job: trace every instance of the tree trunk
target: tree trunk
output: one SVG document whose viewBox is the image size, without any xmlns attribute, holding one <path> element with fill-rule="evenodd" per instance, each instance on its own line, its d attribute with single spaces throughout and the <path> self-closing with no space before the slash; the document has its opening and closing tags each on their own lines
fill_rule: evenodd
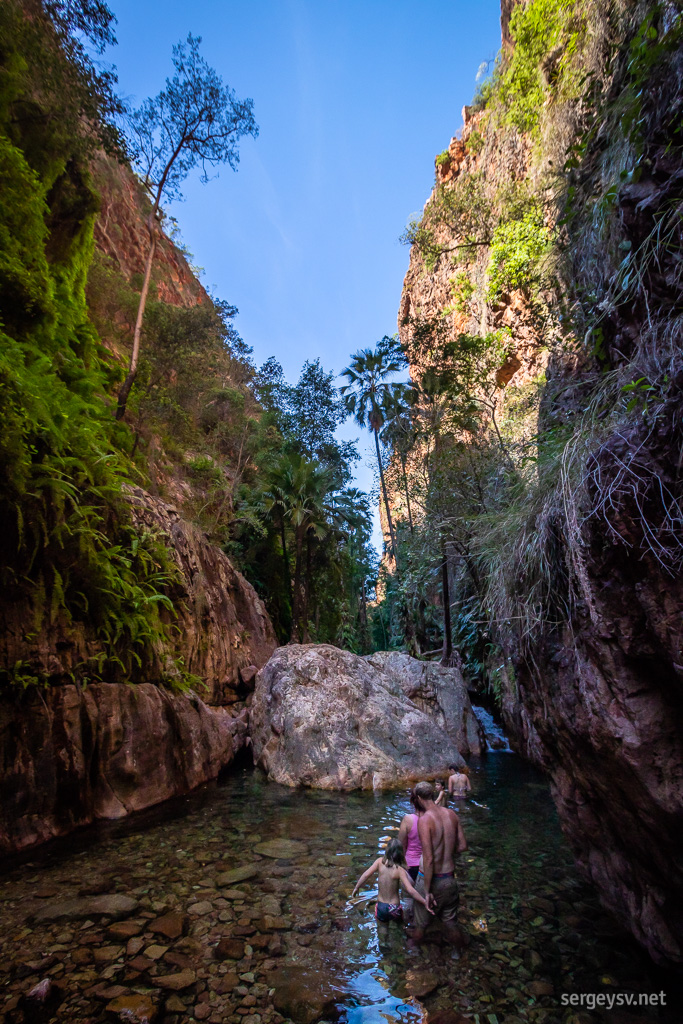
<svg viewBox="0 0 683 1024">
<path fill-rule="evenodd" d="M 311 562 L 312 550 L 311 535 L 309 530 L 306 537 L 306 567 L 303 604 L 302 643 L 310 643 L 309 622 L 309 609 L 311 588 L 312 584 L 311 577 Z"/>
<path fill-rule="evenodd" d="M 280 518 L 281 538 L 283 557 L 285 578 L 286 582 L 287 590 L 290 602 L 290 609 L 292 609 L 292 586 L 288 556 L 286 542 L 286 536 L 284 516 L 282 515 Z"/>
<path fill-rule="evenodd" d="M 455 667 L 458 663 L 458 659 L 456 654 L 454 654 L 452 643 L 452 633 L 450 599 L 450 593 L 448 573 L 448 566 L 447 547 L 444 541 L 442 544 L 442 590 L 444 625 L 443 651 L 441 661 L 441 665 L 448 667 Z"/>
<path fill-rule="evenodd" d="M 380 475 L 381 485 L 390 537 L 391 542 L 392 554 L 398 569 L 398 557 L 395 539 L 394 529 L 388 499 L 378 439 L 378 432 L 375 428 L 374 432 L 377 457 Z"/>
<path fill-rule="evenodd" d="M 362 585 L 359 613 L 360 627 L 359 633 L 362 651 L 363 654 L 367 653 L 369 646 L 369 641 L 367 615 L 367 607 L 366 584 L 364 579 Z"/>
<path fill-rule="evenodd" d="M 417 622 L 416 633 L 418 649 L 421 653 L 428 650 L 429 646 L 425 616 L 425 610 L 426 602 L 424 597 L 420 597 L 418 602 L 417 611 Z"/>
<path fill-rule="evenodd" d="M 401 453 L 400 457 L 402 466 L 403 477 L 407 508 L 409 527 L 411 535 L 412 536 L 414 532 L 412 515 L 410 501 L 408 482 L 407 478 L 405 453 Z"/>
<path fill-rule="evenodd" d="M 150 247 L 146 264 L 142 290 L 140 296 L 134 333 L 133 348 L 128 373 L 119 392 L 116 413 L 116 419 L 121 420 L 125 413 L 129 394 L 137 372 L 139 356 L 142 324 L 148 295 L 152 268 L 157 243 L 156 206 L 147 223 L 150 235 Z"/>
<path fill-rule="evenodd" d="M 296 531 L 296 548 L 293 593 L 292 622 L 290 639 L 290 643 L 300 643 L 299 624 L 301 609 L 301 560 L 303 539 L 300 526 Z"/>
</svg>

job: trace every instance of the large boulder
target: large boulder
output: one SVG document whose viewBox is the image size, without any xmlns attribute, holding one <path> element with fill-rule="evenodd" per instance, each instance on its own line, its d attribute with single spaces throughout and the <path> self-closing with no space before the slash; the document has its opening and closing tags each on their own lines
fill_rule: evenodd
<svg viewBox="0 0 683 1024">
<path fill-rule="evenodd" d="M 465 732 L 454 738 L 432 714 L 421 709 L 405 694 L 399 676 L 391 670 L 384 671 L 378 663 L 328 645 L 291 645 L 278 649 L 258 675 L 250 716 L 250 730 L 255 762 L 274 780 L 285 785 L 345 790 L 394 787 L 409 784 L 418 779 L 446 773 L 450 764 L 464 765 L 461 751 L 470 753 L 469 740 Z M 461 702 L 470 705 L 465 691 Z"/>
<path fill-rule="evenodd" d="M 418 660 L 404 653 L 395 651 L 383 651 L 367 656 L 366 660 L 381 672 L 391 677 L 401 688 L 403 692 L 416 706 L 435 719 L 457 746 L 462 756 L 479 755 L 487 746 L 483 729 L 473 711 L 466 686 L 460 669 Z"/>
</svg>

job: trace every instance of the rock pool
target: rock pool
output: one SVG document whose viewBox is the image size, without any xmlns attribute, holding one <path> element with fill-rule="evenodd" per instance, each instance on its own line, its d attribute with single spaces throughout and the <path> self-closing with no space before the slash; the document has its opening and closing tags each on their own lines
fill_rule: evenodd
<svg viewBox="0 0 683 1024">
<path fill-rule="evenodd" d="M 400 925 L 375 925 L 371 902 L 347 903 L 354 882 L 409 808 L 405 793 L 340 793 L 282 789 L 251 769 L 237 769 L 218 784 L 134 818 L 90 828 L 14 862 L 0 879 L 3 929 L 0 938 L 0 1011 L 8 1022 L 138 1020 L 175 1024 L 193 1020 L 253 1024 L 342 1020 L 351 1024 L 413 1022 L 497 1024 L 675 1021 L 672 993 L 665 1010 L 641 1005 L 629 1010 L 562 1006 L 562 995 L 625 996 L 660 992 L 663 980 L 625 934 L 602 912 L 592 891 L 579 879 L 560 831 L 544 778 L 512 754 L 498 753 L 472 762 L 473 802 L 460 809 L 470 848 L 460 863 L 461 922 L 469 927 L 473 942 L 461 959 L 436 941 L 409 951 Z M 46 978 L 53 983 L 44 1008 L 25 995 Z"/>
</svg>

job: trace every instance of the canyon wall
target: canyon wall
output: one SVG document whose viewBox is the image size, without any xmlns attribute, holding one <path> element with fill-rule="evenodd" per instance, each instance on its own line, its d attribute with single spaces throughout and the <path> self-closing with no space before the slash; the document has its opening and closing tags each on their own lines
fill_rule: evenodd
<svg viewBox="0 0 683 1024">
<path fill-rule="evenodd" d="M 169 643 L 144 654 L 128 675 L 113 664 L 103 673 L 110 681 L 89 682 L 105 650 L 94 631 L 61 615 L 37 631 L 30 628 L 36 609 L 22 603 L 0 605 L 0 670 L 21 665 L 24 678 L 40 680 L 40 685 L 29 683 L 26 690 L 0 693 L 0 776 L 2 791 L 0 818 L 0 851 L 9 852 L 43 841 L 100 818 L 116 818 L 186 792 L 218 775 L 244 744 L 246 736 L 245 700 L 253 689 L 257 669 L 265 665 L 277 644 L 271 622 L 259 597 L 226 556 L 170 506 L 136 487 L 128 495 L 139 531 L 152 531 L 166 544 L 178 574 L 171 591 L 175 614 L 168 613 Z M 184 686 L 181 671 L 194 687 L 188 692 L 174 692 L 167 687 Z"/>
<path fill-rule="evenodd" d="M 17 203 L 0 211 L 0 234 L 16 243 L 16 259 L 0 275 L 0 410 L 2 416 L 0 508 L 0 850 L 9 854 L 103 817 L 118 817 L 185 792 L 215 777 L 246 741 L 246 704 L 257 672 L 278 646 L 272 625 L 260 597 L 216 544 L 173 504 L 130 482 L 143 480 L 159 492 L 158 476 L 140 441 L 141 417 L 134 405 L 127 424 L 116 425 L 112 404 L 129 351 L 140 279 L 147 251 L 149 203 L 131 169 L 100 152 L 93 155 L 94 141 L 80 137 L 81 118 L 53 88 L 44 92 L 39 59 L 24 60 L 23 7 L 8 4 L 1 66 L 14 53 L 21 71 L 7 95 L 2 75 L 0 178 Z M 212 314 L 213 306 L 184 255 L 165 234 L 157 245 L 152 292 L 157 308 Z M 163 464 L 167 493 L 187 499 L 190 513 L 202 504 L 182 470 L 189 457 L 163 421 L 155 421 L 144 439 Z M 49 53 L 67 86 L 75 84 L 49 41 Z M 164 453 L 160 427 L 175 446 L 175 462 Z M 68 113 L 74 120 L 60 134 L 49 127 Z M 31 96 L 30 117 L 22 99 Z M 222 351 L 220 331 L 214 348 Z"/>
<path fill-rule="evenodd" d="M 91 162 L 94 184 L 100 198 L 100 208 L 94 227 L 95 248 L 130 282 L 143 276 L 149 243 L 147 219 L 151 211 L 151 204 L 142 186 L 127 165 L 118 162 L 105 154 L 100 154 Z M 207 293 L 193 272 L 184 253 L 180 251 L 167 234 L 161 232 L 158 237 L 153 273 L 153 280 L 157 296 L 162 301 L 172 305 L 186 307 L 209 301 Z"/>
<path fill-rule="evenodd" d="M 474 179 L 490 196 L 499 224 L 519 225 L 523 219 L 500 199 L 511 182 L 522 186 L 543 211 L 542 230 L 554 237 L 552 271 L 527 263 L 521 282 L 491 297 L 492 246 L 484 243 L 464 264 L 473 291 L 464 308 L 453 309 L 455 266 L 448 252 L 430 262 L 414 243 L 400 304 L 399 331 L 408 351 L 414 343 L 412 316 L 446 316 L 453 338 L 505 328 L 510 340 L 505 363 L 499 367 L 497 410 L 504 421 L 509 393 L 518 382 L 537 384 L 531 473 L 519 459 L 510 478 L 517 504 L 506 504 L 500 474 L 490 486 L 488 519 L 470 520 L 472 558 L 491 637 L 502 653 L 496 686 L 513 746 L 548 771 L 562 826 L 582 871 L 595 883 L 605 904 L 659 963 L 679 963 L 683 958 L 683 876 L 679 841 L 683 825 L 683 607 L 681 485 L 681 328 L 680 219 L 683 173 L 679 129 L 672 114 L 683 106 L 680 19 L 671 5 L 620 5 L 609 25 L 598 5 L 587 5 L 574 49 L 601 89 L 569 101 L 556 82 L 570 34 L 536 38 L 534 85 L 543 101 L 533 116 L 509 87 L 515 40 L 509 31 L 510 3 L 502 4 L 505 61 L 478 109 L 465 108 L 463 128 L 437 160 L 435 189 L 426 207 L 427 214 L 440 188 L 457 188 Z M 618 120 L 616 110 L 632 97 L 640 112 L 637 132 Z M 434 229 L 443 249 L 463 242 L 455 226 L 440 222 Z M 501 510 L 498 544 L 507 559 L 491 560 L 491 512 Z M 463 574 L 451 582 L 456 602 Z M 538 14 L 539 0 L 531 0 L 524 9 Z M 520 503 L 520 481 L 528 488 Z"/>
</svg>

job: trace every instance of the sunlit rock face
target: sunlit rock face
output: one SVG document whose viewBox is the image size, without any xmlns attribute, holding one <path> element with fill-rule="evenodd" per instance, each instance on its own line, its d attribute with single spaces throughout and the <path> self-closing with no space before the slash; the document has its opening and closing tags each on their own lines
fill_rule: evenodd
<svg viewBox="0 0 683 1024">
<path fill-rule="evenodd" d="M 150 684 L 136 685 L 97 683 L 83 689 L 76 685 L 56 686 L 39 693 L 35 688 L 19 700 L 0 700 L 0 776 L 2 780 L 2 800 L 0 804 L 0 850 L 7 852 L 23 849 L 99 819 L 117 818 L 187 792 L 217 775 L 244 743 L 246 732 L 246 712 L 233 717 L 227 709 L 207 707 L 196 695 L 174 695 Z"/>
<path fill-rule="evenodd" d="M 433 690 L 422 684 L 433 704 L 423 700 L 423 709 L 405 694 L 409 687 L 417 699 L 422 700 L 415 685 L 419 670 L 412 677 L 407 656 L 400 656 L 394 664 L 391 656 L 377 656 L 367 659 L 328 645 L 292 645 L 278 649 L 258 675 L 250 715 L 250 730 L 255 762 L 267 771 L 270 778 L 285 785 L 344 790 L 395 787 L 410 784 L 422 778 L 446 774 L 450 764 L 463 765 L 463 757 L 477 745 L 479 735 L 464 684 L 458 674 L 451 673 L 453 695 L 443 702 L 458 708 L 457 721 L 444 725 L 443 711 L 437 708 Z"/>
<path fill-rule="evenodd" d="M 461 671 L 456 667 L 447 668 L 437 664 L 418 660 L 398 651 L 376 652 L 366 660 L 381 672 L 398 682 L 403 692 L 414 704 L 437 722 L 456 745 L 463 756 L 478 755 L 486 748 L 486 742 L 480 725 L 472 709 L 467 690 Z"/>
</svg>

